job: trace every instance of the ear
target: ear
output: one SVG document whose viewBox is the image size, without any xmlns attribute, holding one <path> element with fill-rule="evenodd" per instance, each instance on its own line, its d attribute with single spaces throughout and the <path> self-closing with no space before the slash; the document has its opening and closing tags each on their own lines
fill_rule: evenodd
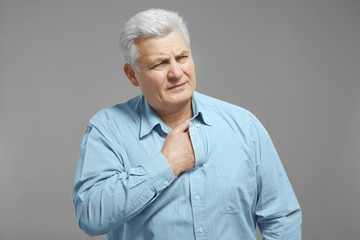
<svg viewBox="0 0 360 240">
<path fill-rule="evenodd" d="M 123 70 L 124 68 L 124 72 L 131 83 L 133 85 L 137 87 L 138 85 L 139 87 L 139 83 L 137 79 L 136 74 L 134 70 L 130 65 L 131 64 L 125 64 Z"/>
</svg>

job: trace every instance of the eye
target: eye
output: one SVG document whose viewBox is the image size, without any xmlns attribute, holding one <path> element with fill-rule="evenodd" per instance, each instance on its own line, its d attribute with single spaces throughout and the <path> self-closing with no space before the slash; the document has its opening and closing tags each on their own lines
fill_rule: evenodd
<svg viewBox="0 0 360 240">
<path fill-rule="evenodd" d="M 186 62 L 186 61 L 188 57 L 188 55 L 181 55 L 183 56 L 179 56 L 177 59 L 177 62 L 182 63 Z"/>
<path fill-rule="evenodd" d="M 151 67 L 151 69 L 158 70 L 163 68 L 168 62 L 169 61 L 164 60 L 166 61 L 164 61 L 157 63 Z"/>
</svg>

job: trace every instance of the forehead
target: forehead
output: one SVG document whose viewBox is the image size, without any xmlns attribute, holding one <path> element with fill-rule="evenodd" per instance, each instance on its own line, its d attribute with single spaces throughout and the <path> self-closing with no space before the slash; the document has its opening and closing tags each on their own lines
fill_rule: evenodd
<svg viewBox="0 0 360 240">
<path fill-rule="evenodd" d="M 177 30 L 163 36 L 147 37 L 140 38 L 135 40 L 135 44 L 137 48 L 139 54 L 139 58 L 155 58 L 161 56 L 166 56 L 174 54 L 175 55 L 180 53 L 184 51 L 189 51 L 189 49 L 185 39 L 181 31 Z"/>
</svg>

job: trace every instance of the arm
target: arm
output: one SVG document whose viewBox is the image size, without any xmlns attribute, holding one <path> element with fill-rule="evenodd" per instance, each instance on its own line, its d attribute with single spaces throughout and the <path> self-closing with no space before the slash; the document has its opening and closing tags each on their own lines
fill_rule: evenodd
<svg viewBox="0 0 360 240">
<path fill-rule="evenodd" d="M 257 179 L 258 185 L 257 190 L 258 194 L 257 196 L 256 215 L 258 224 L 264 240 L 301 240 L 301 220 L 302 222 L 301 210 L 293 190 L 270 137 L 258 120 L 254 118 L 253 121 L 253 133 L 254 133 L 252 141 L 254 151 L 254 155 L 257 163 Z"/>
<path fill-rule="evenodd" d="M 125 223 L 138 214 L 152 202 L 161 192 L 165 188 L 170 185 L 174 178 L 173 172 L 163 155 L 160 153 L 151 159 L 145 159 L 144 164 L 133 167 L 125 171 L 124 163 L 120 154 L 124 149 L 116 151 L 115 150 L 105 129 L 90 125 L 87 130 L 84 136 L 79 156 L 79 160 L 73 192 L 73 199 L 80 228 L 90 235 L 98 235 L 103 234 Z"/>
</svg>

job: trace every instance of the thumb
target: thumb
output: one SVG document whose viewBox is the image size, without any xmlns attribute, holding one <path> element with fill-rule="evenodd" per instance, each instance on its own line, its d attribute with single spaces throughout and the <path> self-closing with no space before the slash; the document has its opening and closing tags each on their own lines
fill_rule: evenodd
<svg viewBox="0 0 360 240">
<path fill-rule="evenodd" d="M 175 130 L 177 132 L 186 132 L 188 130 L 190 121 L 189 119 L 180 124 L 176 126 L 173 130 Z"/>
</svg>

